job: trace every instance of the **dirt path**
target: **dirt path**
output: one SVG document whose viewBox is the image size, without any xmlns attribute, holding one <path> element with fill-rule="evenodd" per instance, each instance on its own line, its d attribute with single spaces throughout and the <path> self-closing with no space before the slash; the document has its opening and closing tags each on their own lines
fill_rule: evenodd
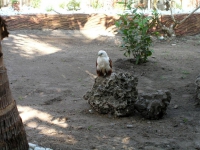
<svg viewBox="0 0 200 150">
<path fill-rule="evenodd" d="M 3 47 L 4 57 L 8 72 L 12 93 L 17 102 L 19 111 L 25 125 L 28 141 L 44 147 L 48 147 L 57 150 L 88 150 L 92 149 L 101 150 L 118 150 L 122 149 L 129 150 L 169 150 L 174 149 L 187 150 L 200 149 L 200 107 L 195 106 L 195 86 L 194 82 L 197 76 L 200 72 L 200 35 L 190 37 L 180 38 L 177 40 L 161 42 L 157 41 L 153 44 L 154 53 L 148 63 L 138 66 L 135 65 L 126 59 L 118 46 L 119 42 L 119 37 L 109 37 L 103 36 L 93 39 L 89 39 L 88 36 L 79 32 L 59 31 L 42 31 L 38 30 L 24 31 L 12 31 L 9 37 L 3 41 Z M 95 68 L 95 62 L 97 57 L 97 53 L 100 49 L 104 49 L 113 60 L 115 72 L 129 72 L 138 76 L 139 81 L 138 88 L 139 92 L 150 92 L 162 89 L 168 89 L 172 94 L 172 99 L 167 111 L 167 115 L 161 120 L 146 120 L 136 114 L 134 116 L 122 118 L 115 118 L 109 115 L 100 115 L 93 111 L 87 102 L 83 99 L 83 95 L 92 87 L 96 75 Z M 127 125 L 133 125 L 128 129 Z"/>
</svg>

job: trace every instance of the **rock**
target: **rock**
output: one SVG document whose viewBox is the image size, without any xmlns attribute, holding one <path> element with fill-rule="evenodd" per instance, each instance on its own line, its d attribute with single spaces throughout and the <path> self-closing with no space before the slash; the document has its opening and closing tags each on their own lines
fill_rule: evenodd
<svg viewBox="0 0 200 150">
<path fill-rule="evenodd" d="M 176 105 L 175 104 L 174 109 L 177 109 L 178 107 L 178 105 Z"/>
<path fill-rule="evenodd" d="M 127 128 L 133 128 L 134 126 L 130 124 L 126 125 Z"/>
<path fill-rule="evenodd" d="M 117 125 L 114 123 L 109 124 L 112 126 Z"/>
<path fill-rule="evenodd" d="M 93 110 L 91 109 L 90 108 L 89 113 L 93 114 Z"/>
<path fill-rule="evenodd" d="M 47 150 L 45 148 L 41 147 L 35 147 L 35 149 L 33 150 Z"/>
<path fill-rule="evenodd" d="M 53 149 L 41 147 L 35 144 L 29 143 L 28 142 L 29 146 L 29 150 L 53 150 Z"/>
<path fill-rule="evenodd" d="M 36 146 L 37 148 L 37 145 L 32 143 L 27 143 L 29 144 L 29 148 L 34 149 Z"/>
<path fill-rule="evenodd" d="M 162 36 L 157 37 L 161 40 L 163 40 L 165 38 Z"/>
<path fill-rule="evenodd" d="M 117 73 L 112 73 L 110 77 L 97 77 L 94 84 L 92 89 L 89 91 L 83 96 L 85 100 L 88 100 L 88 102 L 93 108 L 93 109 L 102 114 L 106 114 L 110 113 L 115 115 L 116 116 L 127 116 L 131 114 L 134 110 L 134 104 L 137 98 L 138 94 L 138 92 L 136 88 L 138 81 L 137 77 L 134 76 L 127 73 L 121 73 L 115 74 Z"/>
<path fill-rule="evenodd" d="M 196 80 L 195 82 L 196 86 L 196 98 L 199 104 L 200 102 L 200 75 L 199 75 Z"/>
<path fill-rule="evenodd" d="M 144 118 L 151 119 L 159 119 L 163 117 L 163 116 L 166 112 L 167 106 L 169 105 L 171 98 L 171 93 L 168 91 L 164 91 L 160 90 L 155 93 L 151 94 L 143 94 L 139 95 L 137 101 L 135 103 L 135 108 Z"/>
<path fill-rule="evenodd" d="M 199 86 L 200 88 L 200 75 L 199 75 L 196 80 L 195 82 L 198 88 Z"/>
<path fill-rule="evenodd" d="M 174 124 L 173 127 L 178 127 L 178 124 Z"/>
</svg>

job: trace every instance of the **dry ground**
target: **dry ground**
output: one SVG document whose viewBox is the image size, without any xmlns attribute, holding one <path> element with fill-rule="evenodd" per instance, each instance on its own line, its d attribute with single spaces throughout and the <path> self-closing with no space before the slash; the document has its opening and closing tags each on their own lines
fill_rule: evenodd
<svg viewBox="0 0 200 150">
<path fill-rule="evenodd" d="M 17 102 L 19 111 L 23 120 L 29 142 L 33 143 L 56 150 L 88 150 L 92 149 L 101 150 L 118 150 L 122 149 L 127 150 L 169 150 L 173 149 L 178 150 L 187 150 L 200 149 L 200 106 L 195 106 L 195 79 L 200 72 L 200 35 L 190 37 L 178 38 L 171 41 L 155 41 L 152 47 L 154 50 L 153 56 L 149 58 L 149 62 L 139 66 L 132 63 L 123 56 L 123 53 L 118 46 L 119 42 L 119 37 L 112 37 L 102 36 L 90 38 L 85 33 L 59 30 L 55 31 L 48 30 L 44 31 L 38 30 L 20 30 L 18 31 L 12 31 L 9 37 L 3 41 L 4 60 L 8 70 L 8 74 L 13 97 Z M 95 68 L 95 63 L 97 56 L 97 52 L 101 49 L 105 49 L 113 61 L 115 72 L 129 72 L 137 76 L 139 80 L 138 87 L 138 92 L 152 92 L 162 89 L 168 89 L 172 94 L 172 99 L 165 116 L 160 120 L 147 120 L 138 115 L 121 118 L 115 118 L 110 115 L 101 115 L 93 111 L 87 102 L 83 99 L 83 95 L 92 87 L 96 75 Z"/>
</svg>

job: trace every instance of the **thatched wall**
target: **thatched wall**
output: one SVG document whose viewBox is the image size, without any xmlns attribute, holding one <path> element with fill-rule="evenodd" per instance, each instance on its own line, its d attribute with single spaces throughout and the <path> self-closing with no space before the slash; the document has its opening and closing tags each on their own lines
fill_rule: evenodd
<svg viewBox="0 0 200 150">
<path fill-rule="evenodd" d="M 10 30 L 32 29 L 42 29 L 46 28 L 51 29 L 55 29 L 76 30 L 83 30 L 92 29 L 105 31 L 112 32 L 116 30 L 116 28 L 114 24 L 117 19 L 119 19 L 119 16 L 115 15 L 95 14 L 73 14 L 61 15 L 57 14 L 55 15 L 45 14 L 42 14 L 38 15 L 23 15 L 11 16 L 3 17 L 6 19 L 9 31 Z M 179 25 L 176 30 L 176 35 L 194 35 L 200 33 L 200 14 L 198 13 L 199 14 L 194 14 L 188 18 L 185 22 Z M 170 25 L 172 22 L 171 17 L 170 15 L 166 15 L 161 17 L 161 19 L 166 25 Z M 178 15 L 174 15 L 177 20 L 182 20 L 185 16 L 186 18 L 187 14 L 182 14 Z"/>
</svg>

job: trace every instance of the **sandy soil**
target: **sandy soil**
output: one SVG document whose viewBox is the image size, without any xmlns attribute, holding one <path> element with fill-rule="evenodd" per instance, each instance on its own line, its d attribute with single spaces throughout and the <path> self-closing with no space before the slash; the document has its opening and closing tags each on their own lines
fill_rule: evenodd
<svg viewBox="0 0 200 150">
<path fill-rule="evenodd" d="M 139 150 L 137 149 L 146 150 L 187 150 L 200 149 L 200 106 L 195 106 L 196 102 L 194 98 L 196 85 L 193 83 L 200 72 L 200 35 L 190 37 L 178 38 L 171 41 L 155 41 L 152 47 L 154 50 L 153 56 L 149 58 L 149 62 L 138 66 L 132 63 L 122 55 L 123 53 L 118 46 L 119 42 L 119 36 L 111 37 L 101 36 L 90 39 L 85 33 L 68 31 L 44 31 L 34 30 L 28 31 L 12 31 L 9 37 L 3 41 L 4 60 L 8 70 L 8 74 L 13 97 L 17 102 L 19 111 L 23 120 L 29 142 L 33 143 L 56 150 L 88 150 L 92 149 L 101 150 Z M 138 89 L 139 93 L 144 92 L 153 92 L 160 89 L 164 90 L 168 89 L 172 94 L 172 99 L 165 116 L 160 120 L 147 120 L 136 114 L 130 117 L 116 118 L 110 115 L 101 115 L 93 111 L 88 103 L 83 99 L 83 95 L 92 88 L 96 76 L 95 67 L 95 63 L 97 56 L 97 52 L 101 49 L 106 50 L 108 54 L 113 61 L 114 67 L 114 72 L 129 72 L 137 76 L 139 80 Z"/>
</svg>

